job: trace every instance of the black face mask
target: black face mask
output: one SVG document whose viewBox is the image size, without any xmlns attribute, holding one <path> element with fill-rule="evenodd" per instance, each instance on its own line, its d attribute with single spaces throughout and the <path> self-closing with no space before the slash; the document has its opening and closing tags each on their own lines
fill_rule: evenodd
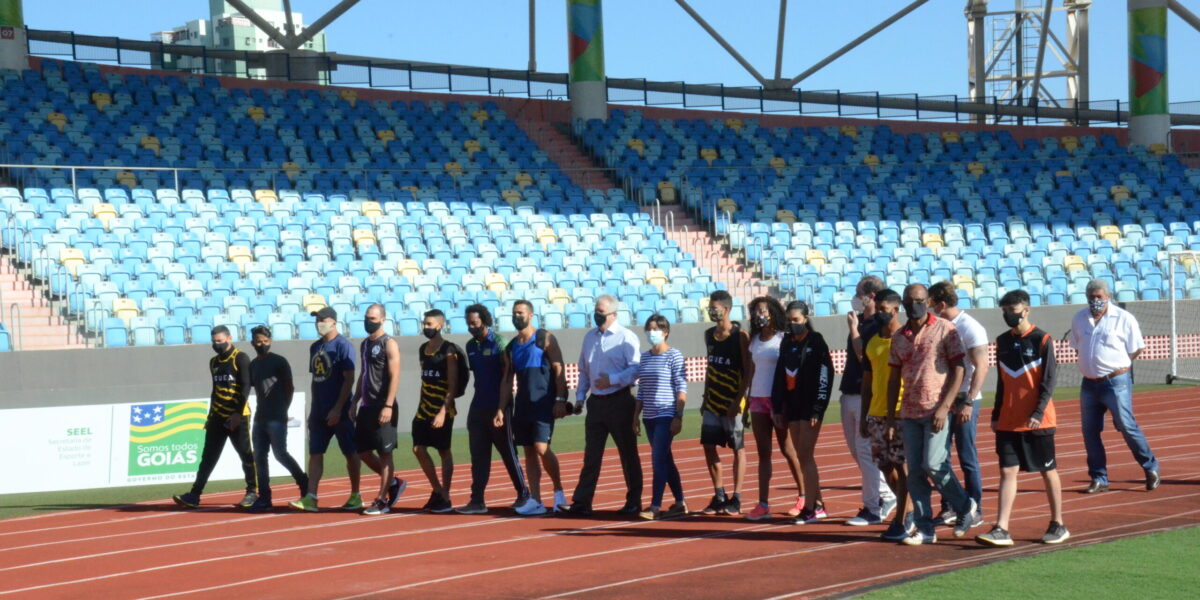
<svg viewBox="0 0 1200 600">
<path fill-rule="evenodd" d="M 754 317 L 754 321 L 757 326 L 761 328 L 765 328 L 770 322 L 770 317 L 767 315 L 757 315 Z"/>
<path fill-rule="evenodd" d="M 913 302 L 905 303 L 905 311 L 910 319 L 922 320 L 926 317 L 928 308 L 927 304 L 923 302 L 919 303 Z"/>
<path fill-rule="evenodd" d="M 893 321 L 894 315 L 891 313 L 887 313 L 879 312 L 874 315 L 875 322 L 880 329 L 886 328 Z"/>
<path fill-rule="evenodd" d="M 368 320 L 364 320 L 364 328 L 368 335 L 372 334 L 379 330 L 382 326 L 382 322 L 375 322 Z"/>
<path fill-rule="evenodd" d="M 526 318 L 514 316 L 512 318 L 512 323 L 515 329 L 518 331 L 524 330 L 528 325 L 530 321 Z"/>
<path fill-rule="evenodd" d="M 269 353 L 271 348 L 271 344 L 263 344 L 261 345 L 255 345 L 254 347 L 256 352 L 258 356 L 264 356 Z"/>
<path fill-rule="evenodd" d="M 709 317 L 711 322 L 721 322 L 721 313 L 717 310 L 711 308 L 708 312 Z"/>
<path fill-rule="evenodd" d="M 593 315 L 594 321 L 597 327 L 602 327 L 607 321 L 608 315 L 601 313 L 594 313 Z"/>
<path fill-rule="evenodd" d="M 471 335 L 476 338 L 480 338 L 485 330 L 486 329 L 482 326 L 478 327 L 469 327 L 468 330 Z"/>
<path fill-rule="evenodd" d="M 228 348 L 228 343 L 213 343 L 212 348 L 218 355 L 226 352 Z"/>
<path fill-rule="evenodd" d="M 427 339 L 431 339 L 439 334 L 439 330 L 435 328 L 423 328 L 422 333 Z"/>
<path fill-rule="evenodd" d="M 798 336 L 803 335 L 807 330 L 807 323 L 789 323 L 789 332 L 791 335 Z"/>
<path fill-rule="evenodd" d="M 1003 318 L 1006 324 L 1010 328 L 1015 328 L 1024 320 L 1024 316 L 1018 313 L 1004 312 L 1003 314 Z"/>
</svg>

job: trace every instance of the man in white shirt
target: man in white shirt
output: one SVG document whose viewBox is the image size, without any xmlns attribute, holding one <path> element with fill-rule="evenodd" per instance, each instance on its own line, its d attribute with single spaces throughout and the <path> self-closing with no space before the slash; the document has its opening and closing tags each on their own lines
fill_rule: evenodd
<svg viewBox="0 0 1200 600">
<path fill-rule="evenodd" d="M 957 330 L 963 345 L 965 373 L 964 378 L 953 408 L 954 418 L 950 420 L 950 436 L 956 450 L 963 476 L 964 486 L 969 497 L 975 500 L 978 508 L 976 514 L 971 516 L 973 527 L 983 524 L 982 507 L 982 481 L 976 443 L 977 425 L 982 395 L 982 388 L 989 369 L 988 354 L 989 340 L 985 329 L 977 320 L 958 308 L 958 299 L 956 287 L 951 282 L 939 282 L 929 288 L 929 306 L 936 316 L 951 321 Z M 941 511 L 934 521 L 941 525 L 954 525 L 963 515 L 956 515 L 948 502 L 943 498 Z"/>
<path fill-rule="evenodd" d="M 585 421 L 585 452 L 579 482 L 574 491 L 571 505 L 567 511 L 570 515 L 585 516 L 592 514 L 592 503 L 608 437 L 612 437 L 618 449 L 627 487 L 626 502 L 619 512 L 627 516 L 640 514 L 643 485 L 643 474 L 637 447 L 637 435 L 634 429 L 635 400 L 630 389 L 635 378 L 640 360 L 639 341 L 635 333 L 617 322 L 618 301 L 610 295 L 602 295 L 596 299 L 594 316 L 596 327 L 588 332 L 583 340 L 578 366 L 579 373 L 574 411 L 578 415 L 586 405 L 588 409 Z"/>
<path fill-rule="evenodd" d="M 1081 423 L 1091 483 L 1085 493 L 1097 493 L 1109 490 L 1105 448 L 1101 438 L 1106 410 L 1111 413 L 1114 426 L 1123 436 L 1134 457 L 1144 470 L 1146 490 L 1154 490 L 1161 482 L 1158 463 L 1133 415 L 1132 406 L 1132 362 L 1145 346 L 1139 326 L 1133 315 L 1112 303 L 1107 281 L 1095 278 L 1085 287 L 1089 306 L 1076 314 L 1072 323 L 1070 344 L 1078 353 L 1078 365 L 1083 377 L 1081 388 Z"/>
</svg>

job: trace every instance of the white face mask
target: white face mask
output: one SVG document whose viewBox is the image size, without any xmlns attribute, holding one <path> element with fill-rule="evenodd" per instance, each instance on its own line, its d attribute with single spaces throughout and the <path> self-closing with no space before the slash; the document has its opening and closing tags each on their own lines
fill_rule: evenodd
<svg viewBox="0 0 1200 600">
<path fill-rule="evenodd" d="M 652 346 L 656 346 L 664 341 L 665 337 L 664 332 L 660 330 L 652 330 L 647 332 L 647 336 L 648 340 Z"/>
<path fill-rule="evenodd" d="M 319 334 L 322 337 L 326 335 L 334 329 L 335 325 L 334 323 L 325 321 L 321 321 L 316 323 L 316 327 Z"/>
<path fill-rule="evenodd" d="M 862 313 L 865 308 L 865 304 L 861 297 L 856 295 L 851 300 L 851 304 L 852 310 L 856 313 Z"/>
</svg>

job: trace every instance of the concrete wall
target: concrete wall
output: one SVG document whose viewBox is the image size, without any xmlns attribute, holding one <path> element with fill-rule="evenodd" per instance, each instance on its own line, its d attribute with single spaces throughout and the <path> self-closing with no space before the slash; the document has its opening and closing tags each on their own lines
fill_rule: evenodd
<svg viewBox="0 0 1200 600">
<path fill-rule="evenodd" d="M 208 396 L 210 389 L 206 364 L 213 351 L 206 345 L 162 346 L 161 347 L 18 352 L 0 353 L 0 373 L 4 373 L 4 382 L 0 389 L 0 409 L 46 406 L 72 406 L 113 403 L 158 402 Z M 402 417 L 414 414 L 419 384 L 415 354 L 423 338 L 398 337 L 403 357 L 399 401 Z M 1139 319 L 1145 336 L 1169 334 L 1168 302 L 1138 302 L 1127 306 Z M 1071 317 L 1082 307 L 1077 306 L 1035 307 L 1032 321 L 1059 339 L 1069 330 Z M 310 381 L 307 371 L 309 341 L 278 342 L 273 349 L 291 362 L 300 389 L 306 389 Z M 674 326 L 670 342 L 689 356 L 702 356 L 704 323 Z M 844 317 L 815 318 L 814 325 L 830 342 L 832 348 L 844 348 L 847 326 Z M 1138 361 L 1135 372 L 1138 382 L 1163 383 L 1170 364 L 1164 360 Z M 556 331 L 568 362 L 575 362 L 585 330 Z M 1004 329 L 999 310 L 969 311 L 984 325 L 992 339 Z M 1074 365 L 1064 365 L 1060 386 L 1077 386 L 1080 378 Z M 700 386 L 691 384 L 689 405 L 699 405 Z M 1181 333 L 1200 333 L 1200 322 L 1192 318 Z M 1200 301 L 1187 301 L 1188 314 L 1200 314 Z M 1200 372 L 1196 359 L 1185 361 L 1192 373 Z M 461 409 L 469 405 L 470 391 L 459 403 Z M 465 344 L 465 336 L 450 336 L 455 343 Z M 238 346 L 245 351 L 253 352 L 248 342 Z M 994 373 L 989 375 L 988 390 L 994 386 Z M 401 418 L 402 427 L 407 425 L 409 419 Z"/>
</svg>

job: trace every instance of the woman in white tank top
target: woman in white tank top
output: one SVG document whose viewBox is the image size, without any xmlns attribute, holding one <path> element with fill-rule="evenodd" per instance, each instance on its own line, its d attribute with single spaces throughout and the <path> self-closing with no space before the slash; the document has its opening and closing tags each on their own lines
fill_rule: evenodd
<svg viewBox="0 0 1200 600">
<path fill-rule="evenodd" d="M 795 517 L 804 505 L 804 495 L 799 461 L 788 430 L 775 428 L 773 423 L 771 398 L 775 372 L 784 333 L 785 314 L 782 304 L 774 298 L 764 296 L 756 298 L 749 303 L 747 311 L 751 325 L 749 348 L 755 368 L 749 394 L 748 411 L 758 453 L 759 502 L 755 508 L 746 515 L 746 519 L 754 521 L 770 519 L 770 482 L 772 475 L 772 435 L 776 438 L 787 462 L 798 491 L 797 500 L 786 514 Z"/>
</svg>

